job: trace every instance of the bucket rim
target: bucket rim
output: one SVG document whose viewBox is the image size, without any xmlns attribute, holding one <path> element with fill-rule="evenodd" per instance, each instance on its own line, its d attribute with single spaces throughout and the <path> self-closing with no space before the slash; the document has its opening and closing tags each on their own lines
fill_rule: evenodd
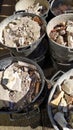
<svg viewBox="0 0 73 130">
<path fill-rule="evenodd" d="M 47 35 L 49 40 L 53 42 L 51 43 L 58 45 L 60 47 L 67 49 L 73 49 L 73 47 L 70 47 L 59 44 L 52 39 L 50 37 L 48 31 L 49 26 L 54 19 L 58 19 L 63 16 L 66 16 L 64 17 L 68 16 L 72 16 L 73 18 L 73 13 L 68 13 L 66 14 L 61 14 L 53 18 L 47 23 L 46 30 Z M 52 29 L 51 28 L 51 30 L 52 30 Z M 51 31 L 50 30 L 50 32 L 51 32 Z M 49 41 L 49 43 L 50 43 L 50 42 Z"/>
</svg>

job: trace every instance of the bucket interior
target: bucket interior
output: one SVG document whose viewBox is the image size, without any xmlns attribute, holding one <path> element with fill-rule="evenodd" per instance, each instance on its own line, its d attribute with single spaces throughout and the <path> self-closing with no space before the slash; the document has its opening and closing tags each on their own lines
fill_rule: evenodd
<svg viewBox="0 0 73 130">
<path fill-rule="evenodd" d="M 66 10 L 68 12 L 72 11 L 73 13 L 73 1 L 71 0 L 56 0 L 58 1 L 53 0 L 51 3 L 51 5 L 50 9 L 54 16 L 56 16 L 63 13 L 66 13 Z"/>
</svg>

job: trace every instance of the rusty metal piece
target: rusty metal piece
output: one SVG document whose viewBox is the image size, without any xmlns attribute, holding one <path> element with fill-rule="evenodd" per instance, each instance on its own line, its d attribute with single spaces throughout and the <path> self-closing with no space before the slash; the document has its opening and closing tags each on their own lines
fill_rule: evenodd
<svg viewBox="0 0 73 130">
<path fill-rule="evenodd" d="M 39 92 L 40 88 L 40 83 L 41 82 L 37 81 L 35 87 L 35 94 L 36 96 Z"/>
<path fill-rule="evenodd" d="M 42 25 L 43 24 L 39 17 L 37 16 L 36 16 L 32 19 L 37 22 L 38 22 L 39 25 Z"/>
</svg>

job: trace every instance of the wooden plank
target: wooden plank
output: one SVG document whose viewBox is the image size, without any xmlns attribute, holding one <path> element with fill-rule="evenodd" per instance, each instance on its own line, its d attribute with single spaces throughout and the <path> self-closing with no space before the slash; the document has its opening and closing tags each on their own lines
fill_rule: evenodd
<svg viewBox="0 0 73 130">
<path fill-rule="evenodd" d="M 15 10 L 15 6 L 9 5 L 11 6 L 4 6 L 0 7 L 2 8 L 0 12 L 0 15 L 5 15 L 9 16 L 13 14 Z"/>
<path fill-rule="evenodd" d="M 37 130 L 39 130 L 39 129 L 40 128 L 40 130 L 41 130 L 42 130 L 42 127 L 39 127 L 40 126 L 40 114 L 39 113 L 35 116 L 30 117 L 29 119 L 25 117 L 26 116 L 21 117 L 17 115 L 17 118 L 19 118 L 13 121 L 10 120 L 9 114 L 1 114 L 0 112 L 0 130 L 24 130 L 22 129 L 28 130 L 32 130 L 34 128 Z"/>
<path fill-rule="evenodd" d="M 35 130 L 29 126 L 27 127 L 15 127 L 7 126 L 9 127 L 3 126 L 1 126 L 0 129 L 3 130 Z M 38 127 L 36 128 L 34 129 L 36 130 L 42 130 L 42 127 Z"/>
<path fill-rule="evenodd" d="M 42 130 L 55 130 L 52 128 L 46 127 L 42 127 Z"/>
<path fill-rule="evenodd" d="M 0 129 L 3 130 L 31 130 L 31 128 L 29 127 L 23 128 L 25 127 L 15 127 L 7 126 L 9 127 L 4 126 L 0 126 Z"/>
<path fill-rule="evenodd" d="M 18 127 L 13 126 L 15 127 L 9 126 L 0 126 L 0 129 L 3 130 L 34 130 L 34 128 L 32 128 L 29 126 L 25 127 L 21 127 L 20 125 L 20 127 L 16 126 Z M 55 130 L 52 128 L 44 127 L 40 126 L 39 125 L 36 129 L 35 127 L 35 130 Z"/>
<path fill-rule="evenodd" d="M 5 4 L 14 5 L 15 4 L 17 0 L 0 0 L 0 5 Z"/>
<path fill-rule="evenodd" d="M 47 114 L 47 111 L 44 109 L 42 112 L 42 116 L 41 116 L 39 112 L 36 116 L 31 117 L 33 118 L 28 119 L 23 116 L 22 118 L 19 118 L 19 120 L 11 121 L 9 115 L 7 114 L 1 114 L 0 112 L 0 130 L 34 130 L 32 129 L 39 130 L 54 130 L 52 127 Z M 41 125 L 41 120 L 40 120 L 42 118 L 42 123 Z"/>
<path fill-rule="evenodd" d="M 13 14 L 15 10 L 15 8 L 16 0 L 0 0 L 0 22 L 6 18 L 7 17 Z"/>
</svg>

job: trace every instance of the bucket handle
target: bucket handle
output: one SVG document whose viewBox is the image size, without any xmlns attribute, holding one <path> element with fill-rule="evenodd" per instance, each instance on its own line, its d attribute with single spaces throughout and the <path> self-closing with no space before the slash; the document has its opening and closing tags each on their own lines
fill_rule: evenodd
<svg viewBox="0 0 73 130">
<path fill-rule="evenodd" d="M 67 13 L 73 13 L 73 10 L 68 10 L 64 11 L 65 15 Z"/>
<path fill-rule="evenodd" d="M 60 76 L 64 74 L 66 72 L 64 72 L 60 70 L 57 72 L 56 72 L 50 80 L 51 84 L 54 85 L 56 81 L 60 78 Z"/>
<path fill-rule="evenodd" d="M 73 53 L 73 48 L 68 48 L 68 51 L 71 53 Z"/>
<path fill-rule="evenodd" d="M 39 107 L 38 107 L 34 109 L 30 112 L 23 113 L 19 113 L 9 114 L 10 120 L 10 121 L 14 121 L 22 119 L 23 117 L 27 117 L 25 118 L 28 119 L 29 121 L 29 119 L 34 117 L 35 115 L 32 114 L 33 112 L 37 114 L 38 113 L 40 113 L 40 111 Z M 16 114 L 17 114 L 17 116 L 12 116 Z"/>
<path fill-rule="evenodd" d="M 14 14 L 25 13 L 25 10 L 18 10 L 20 11 L 16 11 L 12 14 L 16 15 Z"/>
<path fill-rule="evenodd" d="M 64 74 L 66 72 L 64 72 L 60 70 L 61 71 L 56 72 L 50 80 L 49 79 L 45 79 L 49 87 L 48 86 L 49 89 L 52 88 L 52 87 L 60 77 L 60 76 Z"/>
<path fill-rule="evenodd" d="M 51 0 L 47 1 L 51 4 L 51 2 L 54 0 Z"/>
<path fill-rule="evenodd" d="M 20 48 L 16 47 L 17 52 L 23 52 L 26 51 L 24 52 L 28 51 L 29 51 L 29 50 L 32 46 L 32 45 L 24 48 Z"/>
<path fill-rule="evenodd" d="M 43 15 L 44 18 L 48 17 L 48 13 L 46 14 Z"/>
</svg>

